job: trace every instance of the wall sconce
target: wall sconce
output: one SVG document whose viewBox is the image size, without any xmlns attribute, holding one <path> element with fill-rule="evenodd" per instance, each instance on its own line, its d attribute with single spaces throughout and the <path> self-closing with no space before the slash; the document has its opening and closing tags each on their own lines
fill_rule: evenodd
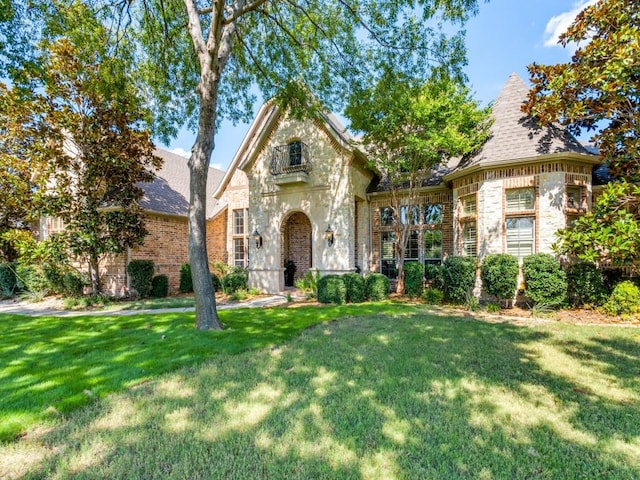
<svg viewBox="0 0 640 480">
<path fill-rule="evenodd" d="M 331 228 L 330 224 L 328 224 L 328 226 L 324 233 L 324 237 L 326 241 L 328 247 L 331 247 L 334 243 L 334 232 Z"/>
<path fill-rule="evenodd" d="M 256 228 L 253 234 L 253 236 L 255 243 L 256 249 L 260 249 L 262 246 L 263 240 L 261 235 Z"/>
</svg>

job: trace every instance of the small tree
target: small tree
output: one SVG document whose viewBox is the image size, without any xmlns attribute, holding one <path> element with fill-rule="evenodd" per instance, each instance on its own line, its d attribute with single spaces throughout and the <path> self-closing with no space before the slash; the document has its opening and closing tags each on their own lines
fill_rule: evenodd
<svg viewBox="0 0 640 480">
<path fill-rule="evenodd" d="M 567 295 L 567 285 L 565 272 L 560 268 L 560 264 L 552 255 L 544 253 L 538 253 L 527 256 L 523 259 L 523 272 L 525 284 L 525 294 L 537 305 L 543 305 L 553 308 L 559 308 L 565 303 Z"/>
</svg>

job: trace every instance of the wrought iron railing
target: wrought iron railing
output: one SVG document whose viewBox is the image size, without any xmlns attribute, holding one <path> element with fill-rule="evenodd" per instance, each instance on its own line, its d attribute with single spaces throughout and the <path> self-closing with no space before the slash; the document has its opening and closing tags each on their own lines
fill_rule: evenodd
<svg viewBox="0 0 640 480">
<path fill-rule="evenodd" d="M 270 173 L 273 175 L 280 175 L 299 172 L 309 173 L 311 170 L 311 164 L 309 157 L 308 149 L 307 145 L 301 142 L 295 142 L 287 145 L 278 146 L 273 148 L 272 153 L 272 157 L 270 167 Z"/>
</svg>

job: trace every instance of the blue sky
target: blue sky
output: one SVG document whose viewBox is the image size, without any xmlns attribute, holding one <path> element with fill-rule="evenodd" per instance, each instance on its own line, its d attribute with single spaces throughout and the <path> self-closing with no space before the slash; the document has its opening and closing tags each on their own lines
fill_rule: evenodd
<svg viewBox="0 0 640 480">
<path fill-rule="evenodd" d="M 477 99 L 484 105 L 495 99 L 510 74 L 515 72 L 528 82 L 527 65 L 532 63 L 547 64 L 563 63 L 569 61 L 572 52 L 571 48 L 564 49 L 557 44 L 557 36 L 564 31 L 583 7 L 596 2 L 594 0 L 491 0 L 480 5 L 479 15 L 471 19 L 466 26 L 467 33 L 468 65 L 466 70 L 471 87 Z M 248 124 L 233 125 L 225 122 L 216 136 L 216 145 L 211 164 L 217 168 L 226 169 L 230 163 L 250 125 Z M 170 145 L 163 147 L 178 153 L 187 156 L 196 136 L 184 129 Z"/>
</svg>

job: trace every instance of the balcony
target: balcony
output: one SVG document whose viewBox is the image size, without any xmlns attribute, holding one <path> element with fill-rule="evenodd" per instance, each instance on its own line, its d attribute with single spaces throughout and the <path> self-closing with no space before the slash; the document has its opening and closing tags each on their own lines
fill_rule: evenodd
<svg viewBox="0 0 640 480">
<path fill-rule="evenodd" d="M 307 183 L 308 179 L 308 175 L 311 170 L 311 163 L 309 159 L 308 146 L 301 142 L 297 141 L 284 145 L 274 147 L 272 151 L 272 157 L 270 165 L 270 172 L 275 178 L 276 185 L 286 185 Z"/>
</svg>

